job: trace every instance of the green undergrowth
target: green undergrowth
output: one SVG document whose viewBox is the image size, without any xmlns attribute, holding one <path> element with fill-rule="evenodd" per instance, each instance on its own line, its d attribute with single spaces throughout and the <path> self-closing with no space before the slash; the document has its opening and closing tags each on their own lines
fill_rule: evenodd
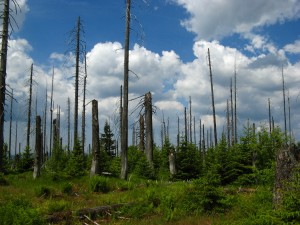
<svg viewBox="0 0 300 225">
<path fill-rule="evenodd" d="M 221 186 L 219 177 L 211 175 L 187 182 L 181 181 L 176 182 L 147 180 L 132 176 L 126 181 L 115 178 L 97 176 L 54 180 L 46 176 L 33 181 L 31 172 L 22 174 L 1 176 L 7 181 L 7 185 L 0 186 L 0 225 L 5 224 L 48 224 L 46 220 L 47 216 L 57 213 L 73 212 L 71 224 L 83 224 L 73 213 L 80 209 L 123 203 L 129 204 L 104 216 L 107 224 L 236 224 L 296 224 L 299 220 L 299 192 L 295 191 L 287 193 L 282 209 L 275 211 L 272 202 L 272 188 L 267 186 L 257 186 L 245 192 L 239 192 L 239 186 Z M 94 219 L 102 222 L 103 216 Z"/>
</svg>

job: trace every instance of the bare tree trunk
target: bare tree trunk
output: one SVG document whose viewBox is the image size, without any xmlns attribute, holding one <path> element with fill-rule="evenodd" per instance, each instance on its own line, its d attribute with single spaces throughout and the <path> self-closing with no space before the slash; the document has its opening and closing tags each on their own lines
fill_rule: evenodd
<svg viewBox="0 0 300 225">
<path fill-rule="evenodd" d="M 54 74 L 54 68 L 53 66 L 52 77 L 51 91 L 50 106 L 50 138 L 49 143 L 50 141 L 49 146 L 49 156 L 51 156 L 52 152 L 52 127 L 53 111 L 53 90 Z"/>
<path fill-rule="evenodd" d="M 6 79 L 7 57 L 8 38 L 9 14 L 10 11 L 9 0 L 3 0 L 3 5 L 2 24 L 1 41 L 2 39 L 1 46 L 1 50 L 0 55 L 1 53 L 0 70 L 0 172 L 4 171 L 3 159 L 4 153 L 4 123 L 5 109 L 4 111 L 5 103 L 5 99 Z"/>
<path fill-rule="evenodd" d="M 9 137 L 9 160 L 11 160 L 11 141 L 12 125 L 12 120 L 13 104 L 13 88 L 12 90 L 11 96 L 10 109 L 10 122 Z"/>
<path fill-rule="evenodd" d="M 176 173 L 176 167 L 175 160 L 175 156 L 173 152 L 172 151 L 169 155 L 169 168 L 171 176 L 172 178 Z"/>
<path fill-rule="evenodd" d="M 70 114 L 71 108 L 70 110 L 71 106 L 70 99 L 68 96 L 67 105 L 67 115 L 68 113 L 67 118 L 67 133 L 68 137 L 66 138 L 68 139 L 67 142 L 67 149 L 69 153 L 70 151 Z"/>
<path fill-rule="evenodd" d="M 79 93 L 78 95 L 79 89 L 79 69 L 80 51 L 80 42 L 81 24 L 80 17 L 78 17 L 77 23 L 76 42 L 76 48 L 75 53 L 76 57 L 75 73 L 75 97 L 74 102 L 75 100 L 74 107 L 74 142 L 75 144 L 78 140 L 78 99 Z"/>
<path fill-rule="evenodd" d="M 40 175 L 41 163 L 41 159 L 42 151 L 41 153 L 42 148 L 42 144 L 41 137 L 42 139 L 41 128 L 41 118 L 40 116 L 36 116 L 36 133 L 35 154 L 34 167 L 33 178 L 35 179 L 39 177 Z"/>
<path fill-rule="evenodd" d="M 90 175 L 93 176 L 97 174 L 100 174 L 100 151 L 99 134 L 99 130 L 98 111 L 98 102 L 94 99 L 92 102 L 92 152 L 93 156 L 91 170 Z"/>
<path fill-rule="evenodd" d="M 179 122 L 180 124 L 179 116 L 177 116 L 177 150 L 179 148 L 180 140 L 180 131 Z"/>
<path fill-rule="evenodd" d="M 18 119 L 16 119 L 15 123 L 16 121 L 15 130 L 15 157 L 17 155 L 17 151 L 18 141 Z"/>
<path fill-rule="evenodd" d="M 199 149 L 201 153 L 202 147 L 202 122 L 200 118 L 199 127 Z"/>
<path fill-rule="evenodd" d="M 123 94 L 122 85 L 120 87 L 120 106 L 119 111 L 120 109 L 119 115 L 120 113 L 120 118 L 119 133 L 120 145 L 121 147 L 122 137 L 122 133 L 123 115 L 122 117 L 123 113 L 123 101 L 122 103 L 123 98 Z M 118 153 L 117 151 L 117 155 L 119 155 L 119 145 L 117 148 Z"/>
<path fill-rule="evenodd" d="M 30 76 L 29 85 L 29 97 L 28 108 L 27 125 L 27 133 L 26 146 L 30 147 L 30 137 L 31 121 L 31 113 L 32 97 L 32 84 L 33 68 L 33 64 L 31 64 Z"/>
<path fill-rule="evenodd" d="M 43 129 L 44 127 L 43 136 L 43 149 L 42 158 L 42 162 L 45 162 L 45 158 L 43 157 L 45 157 L 46 149 L 46 142 L 47 132 L 46 134 L 47 130 L 47 106 L 48 108 L 47 99 L 47 86 L 46 84 L 45 100 L 44 116 L 44 122 Z"/>
<path fill-rule="evenodd" d="M 283 70 L 283 65 L 282 68 L 282 80 L 283 96 L 283 100 L 284 116 L 284 129 L 285 139 L 287 139 L 287 127 L 286 112 L 286 104 L 285 89 L 285 84 Z"/>
<path fill-rule="evenodd" d="M 194 123 L 193 129 L 194 137 L 194 142 L 195 146 L 197 146 L 196 141 L 196 127 L 195 116 L 193 117 Z"/>
<path fill-rule="evenodd" d="M 184 109 L 184 113 L 185 127 L 185 135 L 184 139 L 187 144 L 187 139 L 188 141 L 187 136 L 187 117 L 186 106 Z"/>
<path fill-rule="evenodd" d="M 291 119 L 290 110 L 291 112 L 290 107 L 290 98 L 288 93 L 288 116 L 289 130 L 289 143 L 291 147 L 292 138 L 291 129 Z"/>
<path fill-rule="evenodd" d="M 152 97 L 150 92 L 149 92 L 145 94 L 145 113 L 146 131 L 146 145 L 145 147 L 146 157 L 150 165 L 153 167 L 153 133 L 152 114 Z"/>
<path fill-rule="evenodd" d="M 208 52 L 209 66 L 210 73 L 211 89 L 212 104 L 213 112 L 213 118 L 214 128 L 214 132 L 215 146 L 217 146 L 218 139 L 217 136 L 216 118 L 215 108 L 214 97 L 213 81 L 212 74 L 211 63 L 210 56 L 210 52 L 208 48 Z"/>
<path fill-rule="evenodd" d="M 189 110 L 190 108 L 189 117 L 189 122 L 190 120 L 189 124 L 190 136 L 190 143 L 193 143 L 192 138 L 192 103 L 191 96 L 189 96 L 189 106 L 190 104 Z"/>
<path fill-rule="evenodd" d="M 229 148 L 230 146 L 230 118 L 229 114 L 230 116 L 229 109 L 229 101 L 227 98 L 227 113 L 226 111 L 227 119 L 227 142 Z"/>
<path fill-rule="evenodd" d="M 234 109 L 233 104 L 234 106 L 233 101 L 233 87 L 232 80 L 231 78 L 230 87 L 230 94 L 231 102 L 230 100 L 231 104 L 231 141 L 232 147 L 235 143 L 235 138 L 234 134 L 235 136 L 234 125 Z"/>
<path fill-rule="evenodd" d="M 86 127 L 85 122 L 85 108 L 86 92 L 86 87 L 87 71 L 86 54 L 85 55 L 85 74 L 84 79 L 83 96 L 83 101 L 82 118 L 82 143 L 83 153 L 84 155 L 85 143 L 85 125 Z"/>
<path fill-rule="evenodd" d="M 270 98 L 268 98 L 268 107 L 269 111 L 268 109 L 269 115 L 269 130 L 271 136 L 272 131 L 271 116 L 271 107 Z"/>
<path fill-rule="evenodd" d="M 234 135 L 235 139 L 235 143 L 239 142 L 238 141 L 237 128 L 237 82 L 236 77 L 237 79 L 236 67 L 236 63 L 235 61 L 235 65 L 234 80 L 234 129 L 235 133 Z"/>
<path fill-rule="evenodd" d="M 121 174 L 120 178 L 123 179 L 127 179 L 128 173 L 128 158 L 127 154 L 128 150 L 128 88 L 129 66 L 129 43 L 130 33 L 131 7 L 131 0 L 126 0 L 126 20 L 125 25 L 126 23 L 125 36 L 124 57 L 124 95 L 123 118 L 122 130 L 121 151 Z"/>
<path fill-rule="evenodd" d="M 146 150 L 145 149 L 145 140 L 144 142 L 145 137 L 144 139 L 145 133 L 144 135 L 145 131 L 144 119 L 143 115 L 140 114 L 139 125 L 140 123 L 140 133 L 139 137 L 140 135 L 139 149 L 142 151 Z"/>
</svg>

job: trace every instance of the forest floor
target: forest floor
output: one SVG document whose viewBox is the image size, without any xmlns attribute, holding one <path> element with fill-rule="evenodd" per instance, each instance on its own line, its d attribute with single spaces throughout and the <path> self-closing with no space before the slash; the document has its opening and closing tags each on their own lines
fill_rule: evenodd
<svg viewBox="0 0 300 225">
<path fill-rule="evenodd" d="M 157 224 L 194 225 L 225 224 L 248 224 L 244 222 L 250 220 L 252 216 L 263 214 L 272 209 L 271 198 L 272 200 L 272 193 L 270 189 L 263 187 L 248 190 L 239 193 L 239 187 L 229 187 L 223 188 L 224 193 L 228 193 L 226 198 L 227 204 L 231 207 L 217 212 L 204 213 L 200 210 L 189 213 L 184 207 L 189 207 L 189 202 L 181 198 L 191 189 L 191 182 L 185 182 L 151 181 L 130 177 L 128 181 L 124 181 L 116 178 L 102 178 L 93 179 L 88 176 L 66 180 L 62 179 L 55 179 L 52 177 L 43 177 L 33 180 L 32 173 L 24 173 L 1 177 L 7 181 L 0 183 L 0 224 L 97 224 L 140 224 L 144 225 Z M 192 206 L 193 199 L 191 199 Z"/>
</svg>

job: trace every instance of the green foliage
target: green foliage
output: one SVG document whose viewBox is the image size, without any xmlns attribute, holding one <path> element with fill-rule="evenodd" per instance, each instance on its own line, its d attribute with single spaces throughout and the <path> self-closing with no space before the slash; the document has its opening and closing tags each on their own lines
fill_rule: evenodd
<svg viewBox="0 0 300 225">
<path fill-rule="evenodd" d="M 61 190 L 63 191 L 61 192 L 69 195 L 73 193 L 73 187 L 72 183 L 68 182 L 69 183 L 64 183 L 62 186 Z"/>
<path fill-rule="evenodd" d="M 176 167 L 177 171 L 176 178 L 187 180 L 185 179 L 193 179 L 199 177 L 200 171 L 200 155 L 195 145 L 189 143 L 183 142 L 182 141 L 177 152 L 176 153 L 176 158 L 175 163 L 176 161 Z"/>
<path fill-rule="evenodd" d="M 66 174 L 71 177 L 78 177 L 82 176 L 86 174 L 86 165 L 85 158 L 83 152 L 83 150 L 81 144 L 79 140 L 75 140 L 74 147 L 74 148 L 70 156 L 70 158 L 65 169 Z"/>
<path fill-rule="evenodd" d="M 116 147 L 115 143 L 117 142 L 112 138 L 114 138 L 114 134 L 112 132 L 109 124 L 108 121 L 106 121 L 104 127 L 104 132 L 105 133 L 101 134 L 100 142 L 103 149 L 106 154 L 110 156 L 115 156 L 115 151 Z"/>
<path fill-rule="evenodd" d="M 44 224 L 44 220 L 43 220 L 41 215 L 37 209 L 34 209 L 29 201 L 23 198 L 20 199 L 16 198 L 18 199 L 14 199 L 10 200 L 4 204 L 0 204 L 0 225 L 12 224 L 17 225 L 35 225 Z"/>
<path fill-rule="evenodd" d="M 49 214 L 52 214 L 56 212 L 61 212 L 69 209 L 70 207 L 70 203 L 64 200 L 58 200 L 60 201 L 54 200 L 52 200 L 48 202 L 47 206 L 47 210 Z"/>
<path fill-rule="evenodd" d="M 50 187 L 46 186 L 42 185 L 44 186 L 39 186 L 35 188 L 35 193 L 37 197 L 42 197 L 46 198 L 50 197 L 53 193 L 53 191 Z"/>
<path fill-rule="evenodd" d="M 111 189 L 108 182 L 107 178 L 99 176 L 94 176 L 90 178 L 89 186 L 91 191 L 93 192 L 97 192 L 108 193 L 110 190 Z"/>
<path fill-rule="evenodd" d="M 121 161 L 120 157 L 114 157 L 111 161 L 109 165 L 108 172 L 113 173 L 111 174 L 115 177 L 119 177 L 121 170 Z"/>
<path fill-rule="evenodd" d="M 187 190 L 183 199 L 183 204 L 187 212 L 194 213 L 192 212 L 200 213 L 224 212 L 229 206 L 225 200 L 225 195 L 220 187 L 220 178 L 217 174 L 209 173 L 205 177 L 198 179 L 194 181 L 194 185 Z"/>
<path fill-rule="evenodd" d="M 21 153 L 21 157 L 20 162 L 18 166 L 18 170 L 21 172 L 24 172 L 32 170 L 34 162 L 33 153 L 32 155 L 31 150 L 29 146 L 26 146 L 25 150 L 24 151 L 22 155 Z"/>
<path fill-rule="evenodd" d="M 0 186 L 4 186 L 9 185 L 9 183 L 7 179 L 5 178 L 4 173 L 1 173 L 0 171 Z"/>
</svg>

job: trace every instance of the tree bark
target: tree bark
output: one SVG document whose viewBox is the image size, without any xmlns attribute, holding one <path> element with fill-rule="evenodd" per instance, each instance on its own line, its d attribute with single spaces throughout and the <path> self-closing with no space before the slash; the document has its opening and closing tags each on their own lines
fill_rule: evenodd
<svg viewBox="0 0 300 225">
<path fill-rule="evenodd" d="M 140 133 L 139 137 L 140 135 L 139 149 L 142 151 L 146 150 L 145 149 L 145 130 L 144 119 L 143 115 L 140 114 L 139 124 L 140 126 Z"/>
<path fill-rule="evenodd" d="M 40 116 L 36 116 L 36 133 L 35 150 L 35 154 L 34 167 L 33 178 L 35 179 L 39 177 L 40 175 L 41 163 L 42 147 L 42 143 L 41 138 L 42 140 L 41 127 L 41 118 Z"/>
<path fill-rule="evenodd" d="M 7 57 L 8 38 L 9 14 L 10 11 L 9 0 L 4 0 L 3 2 L 3 6 L 2 25 L 1 48 L 0 75 L 0 172 L 4 172 L 4 165 L 3 161 L 4 151 L 4 125 L 5 109 L 4 111 L 5 103 L 5 99 L 6 79 Z"/>
<path fill-rule="evenodd" d="M 28 107 L 27 124 L 27 133 L 26 146 L 30 147 L 30 138 L 31 122 L 31 113 L 32 97 L 32 82 L 33 78 L 32 80 L 33 72 L 33 64 L 31 64 L 31 68 L 29 84 L 30 85 L 29 88 L 29 98 Z"/>
<path fill-rule="evenodd" d="M 211 66 L 210 53 L 209 49 L 208 48 L 208 52 L 209 68 L 210 73 L 211 89 L 212 104 L 213 114 L 213 118 L 214 130 L 214 134 L 215 146 L 217 146 L 218 139 L 217 136 L 216 118 L 215 108 L 214 95 L 213 83 L 212 72 Z"/>
<path fill-rule="evenodd" d="M 148 94 L 145 94 L 145 112 L 146 130 L 146 144 L 145 148 L 146 152 L 146 157 L 150 165 L 153 167 L 153 133 L 152 114 L 152 97 L 150 92 L 146 93 Z"/>
<path fill-rule="evenodd" d="M 125 32 L 125 36 L 124 57 L 124 98 L 123 115 L 122 113 L 123 119 L 122 130 L 121 151 L 121 173 L 120 178 L 123 179 L 127 179 L 128 173 L 128 158 L 127 154 L 128 150 L 128 91 L 129 63 L 129 43 L 130 33 L 131 7 L 131 0 L 126 0 L 126 19 L 125 25 L 126 27 Z"/>
<path fill-rule="evenodd" d="M 100 174 L 100 151 L 99 134 L 99 130 L 98 111 L 98 104 L 97 100 L 94 99 L 92 102 L 92 152 L 93 156 L 91 169 L 90 174 L 92 176 L 99 174 Z"/>
<path fill-rule="evenodd" d="M 52 77 L 51 91 L 50 106 L 50 134 L 49 143 L 50 141 L 49 146 L 49 156 L 51 156 L 52 152 L 52 131 L 53 127 L 52 127 L 53 111 L 53 90 L 54 74 L 54 68 L 53 66 Z"/>
</svg>

